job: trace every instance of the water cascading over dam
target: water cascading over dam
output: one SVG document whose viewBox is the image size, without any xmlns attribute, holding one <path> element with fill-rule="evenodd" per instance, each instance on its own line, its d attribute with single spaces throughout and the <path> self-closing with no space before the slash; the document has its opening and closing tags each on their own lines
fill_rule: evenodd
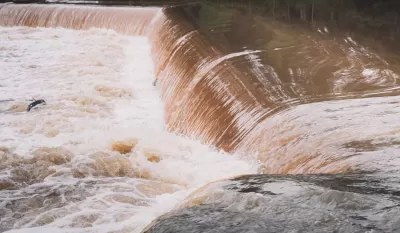
<svg viewBox="0 0 400 233">
<path fill-rule="evenodd" d="M 157 77 L 166 106 L 166 122 L 170 130 L 200 139 L 204 142 L 231 151 L 235 149 L 235 145 L 266 115 L 273 104 L 265 99 L 263 95 L 256 91 L 255 86 L 259 85 L 257 80 L 250 80 L 243 78 L 244 68 L 231 66 L 227 69 L 231 58 L 257 53 L 259 51 L 247 51 L 225 55 L 219 48 L 212 45 L 204 36 L 200 35 L 195 26 L 186 21 L 179 13 L 179 9 L 145 9 L 133 8 L 125 9 L 121 8 L 77 7 L 8 5 L 4 7 L 1 13 L 6 20 L 1 22 L 2 26 L 62 27 L 82 30 L 94 27 L 112 29 L 120 33 L 128 35 L 147 35 L 152 42 L 152 55 L 155 62 Z"/>
<path fill-rule="evenodd" d="M 73 29 L 82 33 L 96 29 L 112 30 L 122 36 L 147 38 L 157 84 L 155 88 L 159 91 L 163 105 L 163 120 L 168 131 L 238 156 L 249 163 L 249 167 L 231 162 L 240 169 L 198 180 L 190 187 L 190 178 L 199 175 L 194 174 L 177 181 L 178 175 L 164 175 L 168 172 L 160 165 L 154 174 L 146 167 L 130 173 L 130 162 L 124 160 L 117 165 L 125 168 L 123 174 L 116 175 L 161 181 L 168 184 L 154 184 L 170 193 L 180 189 L 167 185 L 173 184 L 194 188 L 215 180 L 248 173 L 279 174 L 348 174 L 370 172 L 392 174 L 398 171 L 398 146 L 400 123 L 396 117 L 400 111 L 398 94 L 399 68 L 397 58 L 387 51 L 379 53 L 357 42 L 350 36 L 338 33 L 333 37 L 326 27 L 313 31 L 299 27 L 295 28 L 276 21 L 269 22 L 237 13 L 233 28 L 229 33 L 217 34 L 205 29 L 199 19 L 199 5 L 160 7 L 114 7 L 37 4 L 0 4 L 0 26 L 5 28 L 20 27 L 60 29 Z M 278 188 L 273 185 L 263 192 L 253 186 L 259 181 L 268 184 L 281 181 L 254 176 L 252 182 L 247 183 L 239 178 L 230 182 L 239 182 L 238 186 L 214 187 L 212 183 L 193 193 L 179 205 L 183 208 L 199 208 L 189 213 L 199 215 L 209 212 L 208 205 L 230 206 L 231 201 L 239 202 L 245 186 L 264 195 L 277 192 Z M 289 180 L 280 188 L 282 196 L 292 196 L 290 190 L 297 190 L 301 193 L 309 193 L 299 188 L 302 182 L 314 183 L 314 178 L 300 176 Z M 158 163 L 164 159 L 154 151 L 145 151 L 147 161 Z M 268 41 L 267 45 L 254 44 L 247 46 L 252 38 Z M 364 224 L 353 226 L 344 226 L 343 230 L 364 229 Z M 169 206 L 146 219 L 151 220 L 173 207 Z M 121 147 L 135 147 L 136 140 L 122 143 Z M 143 228 L 143 224 L 123 230 L 137 232 Z M 77 177 L 90 177 L 78 168 Z M 139 56 L 127 48 L 118 50 Z M 328 204 L 344 197 L 328 199 Z M 394 209 L 388 216 L 395 216 L 398 210 Z M 247 27 L 246 23 L 255 24 L 255 29 Z M 348 197 L 356 202 L 363 197 Z M 246 31 L 248 38 L 242 36 L 240 31 Z M 333 184 L 336 178 L 325 178 Z M 346 221 L 337 216 L 334 221 Z M 207 165 L 198 169 L 205 172 Z M 388 203 L 378 201 L 381 207 Z M 245 216 L 249 219 L 258 219 L 253 216 Z M 179 150 L 190 146 L 178 146 Z M 395 206 L 396 202 L 390 202 L 389 206 Z M 28 227 L 46 225 L 40 223 Z M 186 196 L 180 193 L 179 200 Z M 101 91 L 108 90 L 100 86 Z M 107 54 L 107 47 L 102 51 Z M 396 228 L 395 222 L 391 230 Z"/>
<path fill-rule="evenodd" d="M 159 9 L 155 8 L 83 7 L 48 5 L 5 5 L 1 12 L 3 26 L 60 27 L 83 30 L 93 27 L 112 29 L 125 35 L 147 35 L 152 43 L 152 55 L 163 101 L 166 105 L 166 124 L 171 131 L 184 134 L 228 151 L 235 151 L 250 131 L 259 131 L 261 123 L 276 108 L 288 105 L 284 102 L 305 99 L 321 93 L 310 93 L 314 80 L 304 80 L 320 76 L 319 72 L 325 72 L 329 69 L 334 74 L 344 72 L 351 74 L 369 63 L 376 63 L 378 68 L 385 61 L 373 54 L 363 53 L 362 49 L 355 46 L 346 48 L 336 42 L 326 41 L 309 41 L 316 44 L 312 49 L 304 45 L 298 53 L 327 53 L 318 56 L 323 57 L 317 64 L 318 55 L 311 61 L 302 61 L 316 64 L 311 71 L 314 75 L 307 77 L 300 73 L 292 75 L 303 79 L 289 82 L 290 87 L 276 76 L 276 72 L 270 67 L 257 66 L 257 54 L 263 51 L 252 50 L 227 54 L 228 50 L 219 45 L 212 44 L 210 40 L 200 32 L 198 26 L 188 19 L 188 12 L 179 8 Z M 393 82 L 398 77 L 390 70 L 382 70 L 384 78 L 389 79 L 382 84 Z M 245 148 L 245 152 L 254 151 L 260 148 L 253 143 Z M 348 56 L 348 61 L 336 60 L 340 64 L 332 64 L 335 59 L 342 56 Z M 262 132 L 261 135 L 251 136 L 260 139 L 266 135 L 276 136 L 269 132 Z M 344 81 L 342 76 L 336 82 Z M 272 139 L 260 142 L 265 144 Z M 242 61 L 234 60 L 243 57 Z"/>
</svg>

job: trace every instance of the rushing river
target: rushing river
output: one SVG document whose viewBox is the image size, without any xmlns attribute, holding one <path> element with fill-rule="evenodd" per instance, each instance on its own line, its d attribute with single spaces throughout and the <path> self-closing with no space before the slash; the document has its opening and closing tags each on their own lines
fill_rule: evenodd
<svg viewBox="0 0 400 233">
<path fill-rule="evenodd" d="M 280 12 L 274 8 L 274 18 L 267 16 L 255 5 L 184 4 L 177 6 L 116 6 L 57 4 L 19 4 L 5 3 L 0 5 L 0 232 L 169 232 L 386 232 L 400 232 L 400 97 L 399 92 L 400 58 L 395 46 L 316 21 L 312 15 L 312 25 L 278 20 Z M 27 107 L 34 99 L 43 99 L 47 102 L 27 112 Z"/>
</svg>

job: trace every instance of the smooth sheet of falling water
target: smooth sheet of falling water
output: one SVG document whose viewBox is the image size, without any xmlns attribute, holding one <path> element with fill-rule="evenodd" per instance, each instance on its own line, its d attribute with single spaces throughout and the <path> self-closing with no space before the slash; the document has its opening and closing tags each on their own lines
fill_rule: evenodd
<svg viewBox="0 0 400 233">
<path fill-rule="evenodd" d="M 126 37 L 109 30 L 93 29 L 86 31 L 18 27 L 8 28 L 0 28 L 1 98 L 14 101 L 0 101 L 0 231 L 25 232 L 138 232 L 155 218 L 171 209 L 193 190 L 209 182 L 238 175 L 257 172 L 257 166 L 248 161 L 244 162 L 235 156 L 220 152 L 194 141 L 164 131 L 164 109 L 157 90 L 152 84 L 154 77 L 149 43 L 145 37 Z M 32 98 L 43 98 L 48 104 L 26 112 L 26 108 Z"/>
</svg>

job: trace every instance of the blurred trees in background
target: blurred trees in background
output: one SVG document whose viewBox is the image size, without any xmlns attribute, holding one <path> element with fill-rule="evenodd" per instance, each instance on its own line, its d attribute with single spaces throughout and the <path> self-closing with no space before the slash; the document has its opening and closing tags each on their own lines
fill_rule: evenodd
<svg viewBox="0 0 400 233">
<path fill-rule="evenodd" d="M 400 47 L 397 42 L 400 37 L 400 0 L 100 0 L 98 4 L 111 5 L 128 5 L 151 6 L 187 5 L 198 4 L 201 9 L 197 19 L 201 25 L 206 24 L 215 27 L 229 27 L 229 22 L 233 16 L 237 16 L 236 12 L 238 11 L 248 15 L 269 17 L 291 23 L 298 23 L 310 26 L 327 27 L 332 30 L 353 32 L 362 35 L 366 35 L 376 38 L 383 38 L 394 46 Z"/>
<path fill-rule="evenodd" d="M 400 0 L 205 0 L 196 2 L 204 3 L 219 8 L 221 13 L 230 9 L 235 9 L 244 12 L 246 11 L 253 16 L 257 15 L 272 18 L 290 23 L 297 23 L 310 26 L 327 27 L 330 29 L 343 32 L 345 31 L 360 35 L 367 35 L 372 38 L 384 39 L 388 46 L 400 47 L 397 42 L 400 38 Z"/>
<path fill-rule="evenodd" d="M 198 2 L 206 2 L 209 4 L 217 5 L 226 7 L 243 8 L 251 9 L 252 13 L 259 13 L 268 14 L 278 19 L 285 19 L 289 20 L 298 19 L 312 23 L 319 21 L 330 21 L 338 23 L 343 21 L 347 23 L 351 19 L 357 21 L 361 24 L 376 27 L 390 25 L 392 26 L 397 24 L 399 18 L 400 6 L 400 0 L 313 0 L 235 0 L 207 0 Z"/>
</svg>

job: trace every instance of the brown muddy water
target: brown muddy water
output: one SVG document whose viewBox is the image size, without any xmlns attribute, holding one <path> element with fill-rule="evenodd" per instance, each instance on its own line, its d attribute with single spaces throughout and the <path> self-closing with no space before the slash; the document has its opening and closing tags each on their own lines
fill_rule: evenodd
<svg viewBox="0 0 400 233">
<path fill-rule="evenodd" d="M 400 91 L 399 87 L 400 61 L 398 4 L 394 1 L 384 1 L 379 4 L 372 1 L 190 1 L 186 2 L 134 1 L 48 1 L 44 4 L 0 4 L 0 94 L 0 232 L 297 232 L 400 232 L 400 155 Z M 45 99 L 47 104 L 25 111 L 32 98 Z"/>
</svg>

